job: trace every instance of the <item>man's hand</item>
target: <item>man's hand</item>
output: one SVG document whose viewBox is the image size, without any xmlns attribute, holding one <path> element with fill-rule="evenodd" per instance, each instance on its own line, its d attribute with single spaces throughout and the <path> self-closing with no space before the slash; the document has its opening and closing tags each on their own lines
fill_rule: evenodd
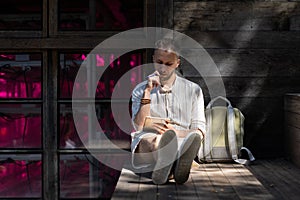
<svg viewBox="0 0 300 200">
<path fill-rule="evenodd" d="M 155 71 L 155 72 L 151 74 L 146 78 L 148 78 L 147 81 L 148 79 L 147 87 L 145 87 L 151 91 L 152 89 L 161 85 L 160 81 L 159 76 L 160 75 L 158 71 Z"/>
<path fill-rule="evenodd" d="M 174 130 L 176 133 L 176 131 L 173 126 L 166 121 L 164 122 L 166 123 L 153 123 L 153 124 L 152 128 L 156 131 L 158 132 L 156 133 L 162 134 L 166 132 L 168 130 Z"/>
</svg>

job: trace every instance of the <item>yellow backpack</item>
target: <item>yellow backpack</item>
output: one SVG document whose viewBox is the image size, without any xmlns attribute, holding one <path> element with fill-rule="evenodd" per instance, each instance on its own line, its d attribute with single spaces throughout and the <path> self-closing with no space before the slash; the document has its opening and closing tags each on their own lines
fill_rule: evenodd
<svg viewBox="0 0 300 200">
<path fill-rule="evenodd" d="M 244 122 L 245 118 L 239 109 L 233 108 L 229 100 L 222 96 L 218 96 L 210 101 L 206 108 L 205 112 L 207 124 L 206 132 L 204 140 L 202 142 L 200 149 L 198 153 L 198 157 L 201 162 L 212 162 L 216 161 L 219 162 L 230 161 L 234 161 L 241 164 L 248 164 L 255 159 L 250 150 L 243 146 L 244 126 Z M 243 159 L 239 158 L 242 149 L 247 152 L 249 159 Z M 228 105 L 222 106 L 212 106 L 217 100 L 221 100 Z"/>
</svg>

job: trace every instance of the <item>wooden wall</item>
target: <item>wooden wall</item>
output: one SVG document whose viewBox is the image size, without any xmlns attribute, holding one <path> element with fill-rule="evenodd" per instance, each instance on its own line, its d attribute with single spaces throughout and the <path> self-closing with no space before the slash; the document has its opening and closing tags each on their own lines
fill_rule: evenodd
<svg viewBox="0 0 300 200">
<path fill-rule="evenodd" d="M 300 1 L 271 0 L 243 1 L 225 1 L 173 0 L 173 29 L 186 34 L 199 42 L 208 52 L 214 60 L 220 70 L 225 86 L 227 96 L 234 106 L 242 110 L 245 116 L 245 145 L 251 149 L 256 157 L 276 157 L 284 155 L 284 108 L 283 100 L 286 93 L 300 92 Z M 202 78 L 195 76 L 195 70 L 187 64 L 183 69 L 184 76 L 198 83 L 203 86 L 207 105 L 210 99 Z"/>
</svg>

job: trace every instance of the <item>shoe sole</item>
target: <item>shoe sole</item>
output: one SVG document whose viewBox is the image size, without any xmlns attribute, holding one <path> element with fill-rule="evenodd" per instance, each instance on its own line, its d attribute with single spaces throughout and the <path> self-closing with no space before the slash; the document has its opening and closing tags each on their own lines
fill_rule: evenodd
<svg viewBox="0 0 300 200">
<path fill-rule="evenodd" d="M 174 178 L 176 183 L 181 184 L 185 183 L 188 180 L 192 163 L 197 154 L 198 150 L 199 151 L 201 139 L 199 135 L 198 134 L 194 134 L 196 135 L 190 137 L 183 145 L 184 145 L 180 151 L 178 160 L 177 160 L 174 172 Z M 183 152 L 182 156 L 181 153 L 181 152 Z"/>
<path fill-rule="evenodd" d="M 158 146 L 158 156 L 157 161 L 152 174 L 152 181 L 156 184 L 163 184 L 167 182 L 168 178 L 169 175 L 174 162 L 176 160 L 178 144 L 177 143 L 176 133 L 174 131 L 168 130 L 162 136 Z"/>
</svg>

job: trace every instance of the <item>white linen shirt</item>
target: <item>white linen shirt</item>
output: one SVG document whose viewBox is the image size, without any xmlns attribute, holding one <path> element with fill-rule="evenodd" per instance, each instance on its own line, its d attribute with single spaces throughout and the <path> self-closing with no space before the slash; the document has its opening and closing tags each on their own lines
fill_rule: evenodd
<svg viewBox="0 0 300 200">
<path fill-rule="evenodd" d="M 151 101 L 150 108 L 150 116 L 155 117 L 168 118 L 180 125 L 174 125 L 175 130 L 180 130 L 199 129 L 205 134 L 206 130 L 206 126 L 203 94 L 201 89 L 199 85 L 176 75 L 176 78 L 170 92 L 161 92 L 161 88 L 159 87 L 152 89 L 150 96 Z M 134 127 L 137 131 L 142 128 L 137 126 L 133 121 L 140 108 L 140 103 L 143 96 L 147 81 L 144 81 L 136 86 L 132 93 L 132 123 Z"/>
</svg>

